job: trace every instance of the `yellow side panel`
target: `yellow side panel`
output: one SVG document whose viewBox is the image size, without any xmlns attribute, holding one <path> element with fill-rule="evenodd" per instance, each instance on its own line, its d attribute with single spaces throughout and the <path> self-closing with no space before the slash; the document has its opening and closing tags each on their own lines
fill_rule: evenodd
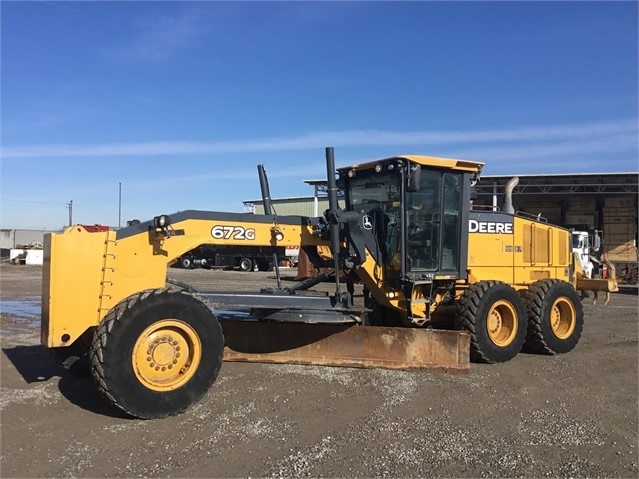
<svg viewBox="0 0 639 479">
<path fill-rule="evenodd" d="M 486 233 L 487 229 L 481 230 L 476 229 L 469 233 L 468 268 L 470 272 L 469 281 L 500 280 L 518 287 L 524 287 L 541 279 L 554 278 L 569 281 L 569 258 L 570 238 L 569 231 L 552 225 L 514 216 L 512 228 L 512 233 Z M 490 222 L 491 216 L 485 215 L 479 219 Z M 504 220 L 504 215 L 494 215 L 495 220 Z"/>
<path fill-rule="evenodd" d="M 515 249 L 518 253 L 515 257 L 515 285 L 527 285 L 541 279 L 550 279 L 554 278 L 569 281 L 569 257 L 570 241 L 569 231 L 551 224 L 533 221 L 525 218 L 514 217 Z"/>
<path fill-rule="evenodd" d="M 512 250 L 513 246 L 513 234 L 503 234 L 469 233 L 468 258 L 468 267 L 471 271 L 471 275 L 478 281 L 485 280 L 500 280 L 511 284 L 513 280 L 513 265 L 514 259 Z"/>
<path fill-rule="evenodd" d="M 99 309 L 105 245 L 109 232 L 88 233 L 83 227 L 71 227 L 62 233 L 45 235 L 45 244 L 43 270 L 43 290 L 41 340 L 44 345 L 50 347 L 68 344 L 84 332 L 88 325 L 96 325 L 99 320 Z"/>
<path fill-rule="evenodd" d="M 540 264 L 550 264 L 552 252 L 551 251 L 551 245 L 549 235 L 551 229 L 544 229 L 536 228 L 534 231 L 534 251 L 533 256 L 535 263 Z"/>
<path fill-rule="evenodd" d="M 557 230 L 557 239 L 558 243 L 557 252 L 557 260 L 560 265 L 570 265 L 570 251 L 571 237 L 568 231 Z"/>
<path fill-rule="evenodd" d="M 523 262 L 536 265 L 547 265 L 550 263 L 551 253 L 550 230 L 548 225 L 533 222 L 521 221 L 522 225 L 521 229 L 523 232 Z"/>
</svg>

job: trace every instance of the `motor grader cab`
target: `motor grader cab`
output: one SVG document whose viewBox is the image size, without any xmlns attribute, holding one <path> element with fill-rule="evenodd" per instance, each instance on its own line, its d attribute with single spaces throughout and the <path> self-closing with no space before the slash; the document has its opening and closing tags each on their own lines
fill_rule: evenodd
<svg viewBox="0 0 639 479">
<path fill-rule="evenodd" d="M 368 255 L 355 268 L 366 289 L 370 291 L 372 312 L 369 316 L 370 324 L 421 326 L 431 321 L 431 313 L 436 306 L 454 299 L 456 282 L 467 280 L 468 225 L 471 184 L 477 180 L 483 164 L 467 161 L 421 156 L 403 156 L 340 169 L 340 180 L 345 192 L 346 209 L 353 218 L 347 232 L 352 237 L 353 223 L 359 220 L 362 229 L 370 231 L 367 247 Z M 346 266 L 354 262 L 352 257 L 344 259 Z"/>
<path fill-rule="evenodd" d="M 326 150 L 329 208 L 321 218 L 273 215 L 265 172 L 259 168 L 266 215 L 193 211 L 164 215 L 115 231 L 99 226 L 72 226 L 62 233 L 45 235 L 41 341 L 65 367 L 88 366 L 99 390 L 108 401 L 134 417 L 153 418 L 178 414 L 200 399 L 213 384 L 224 360 L 394 368 L 431 367 L 468 369 L 470 359 L 487 362 L 507 361 L 519 352 L 524 344 L 531 350 L 546 353 L 566 352 L 575 347 L 581 332 L 584 315 L 573 284 L 568 232 L 505 212 L 477 212 L 470 210 L 470 189 L 481 173 L 482 163 L 421 156 L 401 156 L 339 169 L 336 179 L 332 147 Z M 277 286 L 250 293 L 197 291 L 167 278 L 167 266 L 186 252 L 202 244 L 273 246 L 301 246 L 317 267 L 333 266 L 329 272 L 284 288 L 276 271 Z M 365 305 L 356 305 L 341 278 L 360 280 L 371 297 Z M 312 286 L 332 277 L 335 293 L 316 293 Z M 344 190 L 346 209 L 338 208 L 338 187 Z M 329 261 L 317 253 L 328 246 L 331 252 Z"/>
</svg>

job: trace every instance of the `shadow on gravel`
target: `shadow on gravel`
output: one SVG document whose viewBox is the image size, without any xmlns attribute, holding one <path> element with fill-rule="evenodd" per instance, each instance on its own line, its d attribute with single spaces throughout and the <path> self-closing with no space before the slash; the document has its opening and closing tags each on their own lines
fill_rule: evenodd
<svg viewBox="0 0 639 479">
<path fill-rule="evenodd" d="M 109 417 L 121 419 L 133 419 L 119 409 L 108 403 L 98 390 L 91 378 L 80 378 L 64 372 L 59 384 L 59 390 L 70 402 L 83 409 L 93 413 Z"/>
<path fill-rule="evenodd" d="M 46 348 L 41 345 L 35 346 L 18 346 L 11 348 L 2 348 L 3 352 L 11 362 L 27 384 L 50 381 L 54 377 L 60 377 L 58 388 L 63 396 L 69 401 L 79 407 L 88 411 L 110 417 L 131 419 L 125 413 L 107 403 L 94 384 L 88 373 L 81 376 L 72 374 L 54 362 Z"/>
<path fill-rule="evenodd" d="M 64 371 L 57 365 L 52 360 L 46 348 L 40 345 L 35 346 L 18 346 L 11 348 L 3 348 L 2 350 L 10 361 L 12 362 L 16 369 L 28 384 L 46 381 L 53 377 L 63 375 Z"/>
</svg>

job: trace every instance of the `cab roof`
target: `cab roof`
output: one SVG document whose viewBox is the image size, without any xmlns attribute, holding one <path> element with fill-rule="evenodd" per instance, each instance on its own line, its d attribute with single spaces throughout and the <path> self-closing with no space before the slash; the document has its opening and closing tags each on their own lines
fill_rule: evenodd
<svg viewBox="0 0 639 479">
<path fill-rule="evenodd" d="M 471 172 L 481 172 L 485 163 L 468 160 L 455 159 L 420 155 L 402 155 L 344 167 L 338 168 L 338 171 L 347 171 L 351 169 L 362 170 L 366 170 L 374 168 L 379 163 L 385 164 L 394 160 L 406 160 L 412 163 L 436 168 L 449 169 Z"/>
</svg>

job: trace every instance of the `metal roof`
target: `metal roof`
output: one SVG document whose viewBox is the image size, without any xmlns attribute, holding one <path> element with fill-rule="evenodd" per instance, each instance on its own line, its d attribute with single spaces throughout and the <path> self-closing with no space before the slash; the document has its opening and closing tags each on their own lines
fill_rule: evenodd
<svg viewBox="0 0 639 479">
<path fill-rule="evenodd" d="M 483 176 L 474 188 L 478 195 L 491 195 L 504 189 L 506 183 L 515 176 L 519 177 L 519 183 L 514 190 L 514 194 L 527 194 L 542 195 L 546 194 L 563 195 L 597 194 L 618 195 L 637 194 L 639 190 L 639 173 L 632 172 L 624 173 L 589 173 L 567 174 L 531 175 L 499 175 Z"/>
</svg>

